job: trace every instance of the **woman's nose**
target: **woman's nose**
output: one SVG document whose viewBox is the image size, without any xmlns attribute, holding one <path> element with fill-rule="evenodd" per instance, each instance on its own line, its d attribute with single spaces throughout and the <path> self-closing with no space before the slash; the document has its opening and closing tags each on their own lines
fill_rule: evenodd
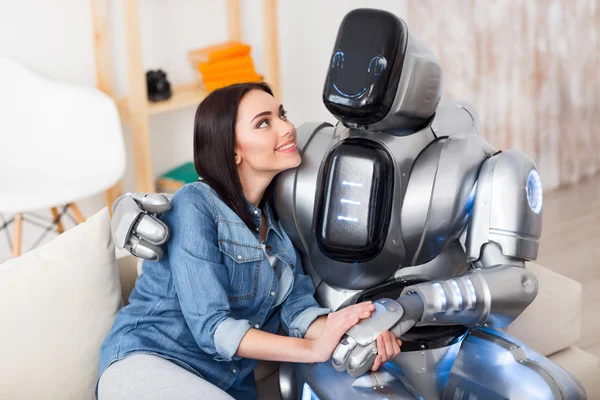
<svg viewBox="0 0 600 400">
<path fill-rule="evenodd" d="M 295 127 L 290 121 L 286 120 L 281 120 L 280 123 L 281 123 L 279 131 L 281 137 L 290 136 L 292 136 L 294 132 L 295 128 Z"/>
</svg>

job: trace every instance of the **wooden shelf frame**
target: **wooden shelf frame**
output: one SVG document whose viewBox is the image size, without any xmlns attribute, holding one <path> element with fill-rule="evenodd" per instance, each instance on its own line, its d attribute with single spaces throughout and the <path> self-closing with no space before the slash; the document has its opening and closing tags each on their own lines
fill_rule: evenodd
<svg viewBox="0 0 600 400">
<path fill-rule="evenodd" d="M 155 178 L 152 166 L 150 127 L 150 115 L 198 105 L 207 95 L 200 82 L 172 86 L 173 95 L 169 100 L 154 103 L 148 100 L 141 48 L 141 37 L 139 17 L 139 0 L 120 0 L 123 7 L 125 49 L 126 50 L 128 93 L 126 97 L 115 99 L 123 123 L 129 125 L 131 129 L 133 151 L 135 182 L 135 192 L 155 192 Z M 113 83 L 111 73 L 110 48 L 108 41 L 108 0 L 90 0 L 92 10 L 98 87 L 114 98 Z M 278 20 L 277 0 L 262 0 L 264 33 L 265 63 L 264 80 L 272 86 L 277 99 L 281 99 L 279 64 Z M 241 7 L 240 0 L 227 0 L 227 22 L 228 40 L 241 41 Z M 106 200 L 110 210 L 114 201 L 121 193 L 121 185 L 119 184 L 107 192 Z"/>
</svg>

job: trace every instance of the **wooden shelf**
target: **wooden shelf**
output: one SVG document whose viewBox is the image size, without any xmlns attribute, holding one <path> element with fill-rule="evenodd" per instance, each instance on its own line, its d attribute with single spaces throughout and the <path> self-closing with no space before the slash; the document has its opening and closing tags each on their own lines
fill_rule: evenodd
<svg viewBox="0 0 600 400">
<path fill-rule="evenodd" d="M 206 97 L 207 93 L 200 82 L 187 83 L 189 84 L 175 85 L 172 88 L 172 95 L 170 99 L 164 101 L 156 102 L 148 101 L 148 110 L 149 114 L 157 114 L 191 106 L 196 106 Z M 117 100 L 117 103 L 121 117 L 124 122 L 129 120 L 128 97 L 122 97 Z"/>
<path fill-rule="evenodd" d="M 166 101 L 158 102 L 149 102 L 149 110 L 150 114 L 155 114 L 190 106 L 196 106 L 208 95 L 200 83 L 191 83 L 187 84 L 174 86 L 172 90 L 172 97 Z"/>
<path fill-rule="evenodd" d="M 200 81 L 181 85 L 173 85 L 171 98 L 165 101 L 157 102 L 148 102 L 145 74 L 142 59 L 139 13 L 139 0 L 120 0 L 123 10 L 123 21 L 127 70 L 127 96 L 115 99 L 123 124 L 130 124 L 135 178 L 135 192 L 155 192 L 155 178 L 152 167 L 152 161 L 149 116 L 186 107 L 196 106 L 208 95 Z M 94 25 L 94 37 L 97 71 L 97 80 L 99 88 L 114 98 L 110 58 L 111 54 L 108 41 L 108 0 L 90 0 Z M 262 79 L 271 84 L 276 98 L 280 98 L 277 15 L 277 0 L 262 0 L 264 25 L 265 69 Z M 241 41 L 241 13 L 240 0 L 227 0 L 227 13 L 228 41 Z M 114 200 L 121 193 L 120 186 L 117 186 L 107 194 L 107 203 L 110 209 Z"/>
</svg>

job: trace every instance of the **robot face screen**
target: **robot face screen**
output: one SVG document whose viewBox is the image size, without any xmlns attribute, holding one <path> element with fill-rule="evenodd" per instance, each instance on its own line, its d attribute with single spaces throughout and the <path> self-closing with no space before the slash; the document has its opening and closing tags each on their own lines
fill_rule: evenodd
<svg viewBox="0 0 600 400">
<path fill-rule="evenodd" d="M 367 261 L 375 257 L 383 247 L 389 226 L 389 219 L 393 186 L 393 164 L 391 156 L 382 146 L 375 142 L 364 140 L 347 140 L 338 145 L 329 155 L 325 161 L 317 205 L 316 222 L 317 243 L 321 251 L 330 258 L 342 262 L 352 262 Z"/>
<path fill-rule="evenodd" d="M 334 48 L 324 89 L 323 100 L 330 112 L 345 121 L 364 125 L 384 119 L 392 105 L 400 76 L 408 35 L 406 27 L 395 15 L 383 11 L 368 9 L 360 9 L 350 12 L 342 21 Z"/>
</svg>

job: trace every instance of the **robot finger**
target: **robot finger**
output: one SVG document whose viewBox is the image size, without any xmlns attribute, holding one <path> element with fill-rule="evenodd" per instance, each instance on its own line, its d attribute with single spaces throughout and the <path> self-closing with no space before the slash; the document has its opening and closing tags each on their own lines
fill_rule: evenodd
<svg viewBox="0 0 600 400">
<path fill-rule="evenodd" d="M 137 222 L 133 229 L 135 234 L 144 240 L 153 245 L 159 246 L 167 242 L 169 237 L 169 229 L 163 222 L 152 216 L 145 213 Z"/>
<path fill-rule="evenodd" d="M 346 370 L 349 357 L 352 351 L 358 344 L 354 339 L 350 337 L 345 335 L 340 342 L 334 351 L 332 355 L 332 363 L 334 368 L 338 371 L 344 371 Z"/>
<path fill-rule="evenodd" d="M 160 247 L 147 242 L 144 240 L 132 235 L 130 242 L 125 248 L 132 254 L 137 257 L 154 262 L 160 260 L 164 255 L 162 250 Z"/>
<path fill-rule="evenodd" d="M 377 348 L 376 341 L 366 346 L 357 346 L 352 352 L 348 360 L 348 364 L 347 371 L 351 377 L 358 377 L 364 374 L 370 370 L 374 363 L 377 356 Z"/>
<path fill-rule="evenodd" d="M 172 196 L 166 194 L 158 193 L 144 194 L 146 193 L 132 193 L 128 195 L 130 195 L 139 205 L 143 210 L 149 213 L 158 214 L 166 212 L 172 208 L 171 200 Z"/>
<path fill-rule="evenodd" d="M 121 196 L 119 200 L 115 202 L 116 207 L 114 209 L 113 216 L 111 220 L 111 231 L 113 239 L 117 248 L 122 249 L 128 244 L 133 231 L 140 217 L 143 213 L 136 201 L 128 196 Z"/>
</svg>

